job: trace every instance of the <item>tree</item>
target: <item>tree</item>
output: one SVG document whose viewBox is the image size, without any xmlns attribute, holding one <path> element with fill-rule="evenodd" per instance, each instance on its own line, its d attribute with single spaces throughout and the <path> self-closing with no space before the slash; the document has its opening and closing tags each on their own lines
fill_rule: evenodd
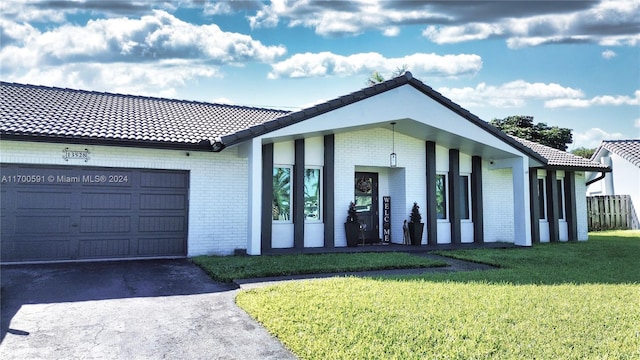
<svg viewBox="0 0 640 360">
<path fill-rule="evenodd" d="M 569 151 L 574 155 L 583 157 L 588 159 L 592 159 L 591 158 L 595 152 L 596 148 L 590 148 L 580 147 Z"/>
<path fill-rule="evenodd" d="M 384 82 L 386 80 L 383 76 L 379 71 L 373 71 L 367 81 L 367 85 L 371 86 L 380 83 Z M 396 69 L 392 74 L 391 78 L 397 77 L 402 75 L 408 71 L 408 65 L 404 64 L 400 67 L 396 68 Z"/>
<path fill-rule="evenodd" d="M 505 133 L 521 138 L 539 143 L 559 150 L 566 151 L 568 144 L 572 143 L 572 138 L 571 129 L 565 128 L 561 128 L 557 126 L 549 126 L 545 123 L 533 124 L 533 116 L 510 116 L 503 119 L 494 119 L 489 122 Z"/>
</svg>

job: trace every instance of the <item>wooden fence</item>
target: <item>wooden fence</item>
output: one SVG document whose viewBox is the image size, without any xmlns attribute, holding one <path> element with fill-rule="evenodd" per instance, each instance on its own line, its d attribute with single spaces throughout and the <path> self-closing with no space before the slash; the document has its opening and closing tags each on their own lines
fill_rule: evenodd
<svg viewBox="0 0 640 360">
<path fill-rule="evenodd" d="M 640 228 L 637 215 L 634 210 L 630 195 L 607 195 L 603 196 L 587 196 L 588 231 L 593 231 L 617 229 L 636 229 Z"/>
</svg>

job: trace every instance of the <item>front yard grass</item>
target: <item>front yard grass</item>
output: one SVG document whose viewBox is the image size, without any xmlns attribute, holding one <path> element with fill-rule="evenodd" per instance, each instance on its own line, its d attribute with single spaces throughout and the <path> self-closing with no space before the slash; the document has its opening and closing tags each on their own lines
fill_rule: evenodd
<svg viewBox="0 0 640 360">
<path fill-rule="evenodd" d="M 414 256 L 404 253 L 354 253 L 350 254 L 326 254 L 304 255 L 254 256 L 203 256 L 195 257 L 191 260 L 201 267 L 216 281 L 229 282 L 235 279 L 260 278 L 264 277 L 322 273 L 411 268 L 442 267 L 448 265 L 444 262 L 433 260 L 424 257 Z"/>
<path fill-rule="evenodd" d="M 592 233 L 588 242 L 543 244 L 530 248 L 474 250 L 443 252 L 444 255 L 497 265 L 499 269 L 486 271 L 369 278 L 338 278 L 292 282 L 240 292 L 236 300 L 238 304 L 276 336 L 301 359 L 502 359 L 525 358 L 552 359 L 640 359 L 640 231 L 619 231 L 602 233 Z"/>
</svg>

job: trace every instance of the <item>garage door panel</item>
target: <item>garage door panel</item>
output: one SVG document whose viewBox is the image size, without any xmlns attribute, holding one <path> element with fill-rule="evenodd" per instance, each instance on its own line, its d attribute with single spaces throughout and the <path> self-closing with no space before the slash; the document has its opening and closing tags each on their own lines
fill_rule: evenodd
<svg viewBox="0 0 640 360">
<path fill-rule="evenodd" d="M 43 238 L 41 241 L 17 241 L 12 244 L 13 245 L 11 249 L 14 257 L 14 261 L 28 261 L 51 260 L 62 260 L 70 258 L 70 241 L 62 239 Z M 5 246 L 3 246 L 3 253 L 5 249 Z"/>
<path fill-rule="evenodd" d="M 145 193 L 140 195 L 140 210 L 185 210 L 187 205 L 187 199 L 186 195 L 178 194 L 165 194 L 149 193 Z"/>
<path fill-rule="evenodd" d="M 128 216 L 82 216 L 80 219 L 80 233 L 127 233 L 131 231 L 131 218 Z"/>
<path fill-rule="evenodd" d="M 176 188 L 180 189 L 188 186 L 188 177 L 185 173 L 165 172 L 148 172 L 142 171 L 140 179 L 140 186 L 144 188 Z"/>
<path fill-rule="evenodd" d="M 152 238 L 139 238 L 137 242 L 138 244 L 138 253 L 144 256 L 154 256 L 155 254 L 164 253 L 176 254 L 181 253 L 185 251 L 185 243 L 183 239 L 179 237 L 172 237 L 162 238 L 154 237 Z"/>
<path fill-rule="evenodd" d="M 132 210 L 132 195 L 128 193 L 82 193 L 81 208 L 84 210 L 94 209 L 111 210 Z"/>
<path fill-rule="evenodd" d="M 18 191 L 16 194 L 16 209 L 19 210 L 38 209 L 61 210 L 67 210 L 71 209 L 72 193 L 70 192 L 57 192 L 35 191 Z"/>
<path fill-rule="evenodd" d="M 139 231 L 144 233 L 145 232 L 183 232 L 186 230 L 185 223 L 186 225 L 186 220 L 184 216 L 141 216 L 139 219 Z"/>
<path fill-rule="evenodd" d="M 63 216 L 41 215 L 38 216 L 30 215 L 24 216 L 15 216 L 15 234 L 19 235 L 36 234 L 68 234 L 71 230 L 71 216 Z"/>
<path fill-rule="evenodd" d="M 101 258 L 126 257 L 130 256 L 131 253 L 130 248 L 130 239 L 126 238 L 112 238 L 108 239 L 81 239 L 79 242 L 79 246 L 78 257 L 84 259 L 88 259 L 92 258 L 96 259 Z"/>
<path fill-rule="evenodd" d="M 2 212 L 1 220 L 1 249 L 0 258 L 2 262 L 144 257 L 186 256 L 187 246 L 189 179 L 188 171 L 142 169 L 118 169 L 75 166 L 46 166 L 11 164 L 2 164 L 2 176 L 14 176 L 2 180 L 0 188 Z M 17 182 L 17 179 L 35 181 L 40 183 Z"/>
</svg>

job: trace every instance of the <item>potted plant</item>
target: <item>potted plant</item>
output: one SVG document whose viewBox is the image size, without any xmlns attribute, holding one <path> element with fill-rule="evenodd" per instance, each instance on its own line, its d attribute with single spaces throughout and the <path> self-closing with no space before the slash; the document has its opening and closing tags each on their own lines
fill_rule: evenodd
<svg viewBox="0 0 640 360">
<path fill-rule="evenodd" d="M 358 220 L 358 216 L 355 203 L 351 202 L 349 206 L 348 213 L 345 224 L 345 230 L 347 242 L 347 246 L 352 247 L 357 247 L 360 231 L 360 224 Z"/>
<path fill-rule="evenodd" d="M 422 216 L 421 216 L 417 202 L 414 202 L 410 215 L 410 220 L 408 224 L 409 230 L 409 234 L 412 245 L 421 245 L 421 241 L 424 227 L 424 223 L 421 222 Z"/>
</svg>

